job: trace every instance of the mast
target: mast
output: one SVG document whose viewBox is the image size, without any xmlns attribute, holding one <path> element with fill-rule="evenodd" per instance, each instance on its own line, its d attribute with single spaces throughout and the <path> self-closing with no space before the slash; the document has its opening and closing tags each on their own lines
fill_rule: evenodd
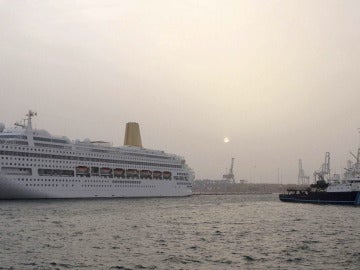
<svg viewBox="0 0 360 270">
<path fill-rule="evenodd" d="M 28 130 L 32 130 L 32 117 L 37 116 L 37 113 L 31 110 L 29 110 L 27 115 L 26 113 L 27 119 L 27 124 L 26 129 Z"/>
</svg>

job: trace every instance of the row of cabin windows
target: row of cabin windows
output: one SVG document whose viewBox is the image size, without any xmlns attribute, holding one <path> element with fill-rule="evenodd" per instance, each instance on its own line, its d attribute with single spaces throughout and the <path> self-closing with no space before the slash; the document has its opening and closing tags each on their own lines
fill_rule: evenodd
<svg viewBox="0 0 360 270">
<path fill-rule="evenodd" d="M 50 138 L 36 137 L 34 135 L 33 139 L 39 141 L 43 141 L 55 143 L 62 143 L 64 144 L 69 143 L 65 140 L 55 139 Z"/>
<path fill-rule="evenodd" d="M 4 145 L 5 146 L 1 146 L 1 148 L 8 149 L 13 149 L 17 150 L 30 151 L 54 153 L 67 154 L 75 155 L 79 154 L 77 152 L 53 150 L 35 148 L 15 147 Z M 150 157 L 160 159 L 172 159 L 174 158 L 164 156 L 160 156 L 148 154 L 142 154 L 126 152 L 124 152 L 120 154 L 122 154 L 132 156 L 146 157 Z M 34 145 L 41 147 L 41 146 L 57 148 L 64 148 L 64 147 L 56 145 L 50 145 L 37 143 Z M 82 153 L 87 156 L 98 157 L 106 157 L 106 155 L 101 155 L 89 153 Z M 121 152 L 114 152 L 114 154 L 118 154 Z M 110 154 L 109 152 L 105 152 L 105 153 Z"/>
<path fill-rule="evenodd" d="M 77 162 L 66 161 L 52 160 L 47 160 L 35 159 L 23 158 L 9 157 L 5 156 L 7 157 L 1 157 L 1 159 L 5 160 L 24 161 L 30 161 L 46 163 L 62 163 L 77 165 Z M 51 167 L 62 168 L 66 168 L 71 169 L 74 167 L 70 166 L 56 166 L 52 165 L 52 166 L 49 164 L 49 166 L 48 165 L 38 164 L 34 164 L 34 166 L 38 165 L 38 166 Z M 23 163 L 0 163 L 3 165 L 10 165 L 25 166 L 25 164 Z M 31 166 L 33 165 L 31 164 L 27 164 Z M 104 166 L 106 166 L 105 163 Z"/>
<path fill-rule="evenodd" d="M 105 159 L 93 158 L 89 158 L 74 156 L 64 156 L 56 155 L 42 154 L 34 153 L 20 152 L 4 151 L 0 151 L 0 155 L 4 156 L 8 155 L 9 156 L 22 156 L 40 158 L 56 159 L 61 160 L 69 160 L 80 161 L 101 162 L 107 163 L 124 164 L 134 165 L 153 166 L 157 167 L 176 168 L 182 168 L 182 165 L 168 164 L 153 163 L 147 162 L 134 161 L 120 160 Z"/>
<path fill-rule="evenodd" d="M 155 188 L 155 185 L 149 185 L 141 186 L 133 185 L 127 184 L 129 185 L 124 184 L 122 185 L 114 185 L 116 186 L 108 185 L 81 185 L 81 187 L 85 187 L 85 188 L 89 187 L 93 187 L 100 188 L 98 187 L 106 188 L 111 187 L 109 188 L 116 187 L 131 187 L 150 188 Z M 26 186 L 33 187 L 70 187 L 74 187 L 74 184 L 71 185 L 67 184 L 45 184 L 33 183 L 28 184 L 28 183 L 24 185 Z"/>
<path fill-rule="evenodd" d="M 122 185 L 113 185 L 115 186 L 109 185 L 83 185 L 80 187 L 98 187 L 96 188 L 101 187 L 134 187 L 147 188 L 151 188 L 149 187 L 155 188 L 155 185 L 142 185 L 138 186 L 140 185 L 130 184 L 124 184 Z"/>
<path fill-rule="evenodd" d="M 40 164 L 31 164 L 19 163 L 5 162 L 1 162 L 0 164 L 3 166 L 24 166 L 22 167 L 29 166 L 35 166 L 49 168 L 45 173 L 42 171 L 40 171 L 44 169 L 38 169 L 38 174 L 41 175 L 53 175 L 70 176 L 74 177 L 75 175 L 74 176 L 73 170 L 71 170 L 71 174 L 69 170 L 66 174 L 60 172 L 66 171 L 64 170 L 57 170 L 60 169 L 73 169 L 73 166 L 64 166 Z M 130 175 L 126 177 L 124 173 L 124 175 L 112 175 L 114 174 L 106 175 L 101 175 L 97 173 L 92 172 L 91 175 L 93 176 L 97 176 L 123 178 L 132 178 L 151 179 L 162 179 L 164 178 L 160 177 L 149 177 L 138 175 L 134 176 L 130 176 Z M 90 173 L 86 174 L 78 174 L 75 176 L 81 177 L 90 177 Z M 170 180 L 166 178 L 165 178 L 164 179 L 165 180 Z M 50 173 L 51 169 L 53 172 Z"/>
<path fill-rule="evenodd" d="M 19 181 L 32 182 L 76 182 L 80 183 L 81 181 L 77 179 L 41 179 L 43 178 L 38 179 L 24 178 L 20 178 Z M 112 180 L 111 183 L 124 184 L 134 184 L 139 185 L 143 182 L 139 181 L 131 180 Z M 111 181 L 107 180 L 101 180 L 98 179 L 94 180 L 86 180 L 83 182 L 88 183 L 108 183 Z"/>
<path fill-rule="evenodd" d="M 40 147 L 46 147 L 51 148 L 64 149 L 71 150 L 71 147 L 62 145 L 47 144 L 45 143 L 34 143 L 35 146 Z M 44 150 L 46 149 L 42 149 L 40 150 Z"/>
<path fill-rule="evenodd" d="M 137 185 L 141 184 L 141 181 L 136 181 L 120 180 L 113 180 L 112 183 L 125 184 L 137 184 Z"/>
<path fill-rule="evenodd" d="M 66 164 L 77 163 L 74 161 L 75 162 L 67 161 L 55 160 L 47 159 L 43 159 L 21 158 L 13 157 L 15 158 L 4 156 L 6 157 L 2 156 L 1 159 L 10 160 L 12 160 L 17 161 L 15 160 L 22 161 L 33 161 L 49 163 L 51 162 L 54 163 L 68 163 Z"/>
<path fill-rule="evenodd" d="M 186 182 L 187 178 L 188 177 L 180 176 L 174 176 L 174 179 L 177 180 L 185 180 Z"/>
<path fill-rule="evenodd" d="M 59 185 L 57 184 L 26 184 L 26 186 L 34 187 L 38 186 L 36 187 L 59 187 L 57 186 L 63 187 L 67 187 L 70 185 L 66 184 Z M 73 183 L 71 186 L 72 187 L 74 187 Z"/>
<path fill-rule="evenodd" d="M 108 187 L 112 187 L 112 185 L 81 185 L 81 187 L 103 187 L 107 188 Z"/>
<path fill-rule="evenodd" d="M 41 167 L 56 168 L 72 169 L 75 167 L 71 166 L 64 166 L 49 164 L 43 164 L 46 163 L 51 163 L 51 162 L 46 160 L 44 161 L 34 159 L 33 161 L 32 159 L 30 160 L 26 159 L 25 161 L 32 162 L 32 161 L 36 162 L 43 162 L 40 164 L 35 164 L 37 163 L 31 164 L 25 163 L 1 162 L 1 165 L 21 166 L 36 166 Z M 92 175 L 98 175 L 99 173 L 92 172 Z M 14 157 L 14 161 L 17 161 L 16 157 L 15 159 Z M 61 162 L 57 162 L 56 160 L 56 163 L 63 163 Z M 105 164 L 103 164 L 103 166 L 108 166 Z M 77 165 L 75 162 L 73 165 Z M 91 167 L 94 168 L 99 168 L 97 167 Z M 11 160 L 12 160 L 12 158 L 8 159 Z M 20 161 L 21 161 L 21 159 L 17 160 Z M 146 178 L 145 176 L 144 178 Z M 3 157 L 2 158 L 3 160 Z"/>
<path fill-rule="evenodd" d="M 81 182 L 80 180 L 74 179 L 41 179 L 43 178 L 38 179 L 24 178 L 20 178 L 19 181 L 32 182 Z M 119 180 L 113 180 L 112 183 L 131 184 L 141 184 L 141 181 L 135 181 L 123 180 L 117 181 Z M 108 183 L 111 181 L 107 180 L 86 180 L 83 182 L 90 183 Z"/>
<path fill-rule="evenodd" d="M 13 140 L 9 141 L 3 140 L 0 138 L 0 144 L 16 145 L 18 145 L 27 146 L 28 144 L 28 142 L 27 141 L 23 141 Z M 16 148 L 18 147 L 13 147 L 15 148 Z M 12 147 L 8 147 L 11 148 L 12 148 Z"/>
<path fill-rule="evenodd" d="M 80 182 L 80 180 L 72 179 L 36 179 L 26 178 L 17 179 L 20 181 L 31 182 L 37 182 L 35 183 L 40 182 Z"/>
<path fill-rule="evenodd" d="M 177 182 L 177 185 L 186 185 L 186 186 L 190 184 L 187 182 Z"/>
<path fill-rule="evenodd" d="M 57 168 L 72 169 L 72 167 L 70 166 L 64 166 L 50 165 L 36 164 L 32 164 L 16 163 L 9 163 L 7 162 L 3 163 L 2 161 L 1 165 L 19 166 L 39 166 L 53 168 Z"/>
</svg>

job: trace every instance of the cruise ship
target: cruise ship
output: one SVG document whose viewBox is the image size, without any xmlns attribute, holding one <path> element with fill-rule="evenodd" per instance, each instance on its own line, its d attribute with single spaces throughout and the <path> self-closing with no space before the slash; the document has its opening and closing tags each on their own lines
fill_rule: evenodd
<svg viewBox="0 0 360 270">
<path fill-rule="evenodd" d="M 72 141 L 65 137 L 54 136 L 45 130 L 32 128 L 32 118 L 37 115 L 34 111 L 29 111 L 23 123 L 17 123 L 10 129 L 0 122 L 0 199 L 76 198 L 140 197 L 163 197 L 190 196 L 192 192 L 192 184 L 194 177 L 194 172 L 186 163 L 184 158 L 177 155 L 166 153 L 162 151 L 146 149 L 142 147 L 139 125 L 135 123 L 127 123 L 124 142 L 124 146 L 114 147 L 109 143 L 104 141 L 78 140 Z"/>
</svg>

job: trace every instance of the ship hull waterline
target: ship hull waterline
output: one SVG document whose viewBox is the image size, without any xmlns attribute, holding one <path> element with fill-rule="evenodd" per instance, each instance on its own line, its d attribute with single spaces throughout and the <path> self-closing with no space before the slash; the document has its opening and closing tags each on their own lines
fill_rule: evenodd
<svg viewBox="0 0 360 270">
<path fill-rule="evenodd" d="M 280 194 L 279 199 L 283 202 L 303 203 L 322 204 L 348 205 L 360 205 L 360 191 L 355 191 L 351 192 L 314 192 L 304 196 L 298 195 Z"/>
<path fill-rule="evenodd" d="M 0 179 L 0 200 L 35 199 L 62 199 L 66 198 L 73 199 L 98 198 L 135 198 L 158 197 L 184 197 L 191 196 L 192 194 L 191 190 L 174 187 L 174 184 L 170 181 L 165 184 L 163 180 L 155 181 L 151 181 L 155 187 L 151 192 L 147 192 L 146 188 L 142 189 L 138 187 L 130 185 L 126 187 L 110 188 L 101 190 L 94 188 L 83 189 L 75 187 L 72 189 L 62 189 L 49 187 L 45 187 L 40 189 L 38 188 L 31 190 L 18 185 L 17 182 L 2 176 Z"/>
</svg>

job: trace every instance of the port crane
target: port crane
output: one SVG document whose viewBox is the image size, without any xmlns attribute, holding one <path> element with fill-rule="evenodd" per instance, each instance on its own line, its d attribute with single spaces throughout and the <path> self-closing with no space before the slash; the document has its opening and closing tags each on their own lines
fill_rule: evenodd
<svg viewBox="0 0 360 270">
<path fill-rule="evenodd" d="M 231 181 L 229 182 L 235 183 L 235 177 L 233 172 L 234 158 L 232 158 L 231 161 L 231 165 L 228 173 L 223 175 L 223 179 L 226 180 Z"/>
<path fill-rule="evenodd" d="M 324 162 L 319 170 L 314 172 L 314 174 L 315 182 L 319 181 L 317 180 L 325 181 L 325 175 L 330 176 L 330 153 L 328 152 L 326 152 L 325 157 L 325 162 Z"/>
<path fill-rule="evenodd" d="M 309 179 L 310 177 L 305 175 L 305 173 L 302 166 L 302 159 L 299 159 L 299 167 L 298 180 L 298 184 L 300 185 L 309 184 Z"/>
<path fill-rule="evenodd" d="M 354 158 L 355 159 L 355 163 L 349 160 L 347 168 L 344 168 L 346 172 L 345 171 L 345 175 L 347 178 L 351 177 L 355 177 L 358 175 L 360 175 L 360 147 L 359 147 L 356 155 L 351 152 L 350 153 Z"/>
</svg>

